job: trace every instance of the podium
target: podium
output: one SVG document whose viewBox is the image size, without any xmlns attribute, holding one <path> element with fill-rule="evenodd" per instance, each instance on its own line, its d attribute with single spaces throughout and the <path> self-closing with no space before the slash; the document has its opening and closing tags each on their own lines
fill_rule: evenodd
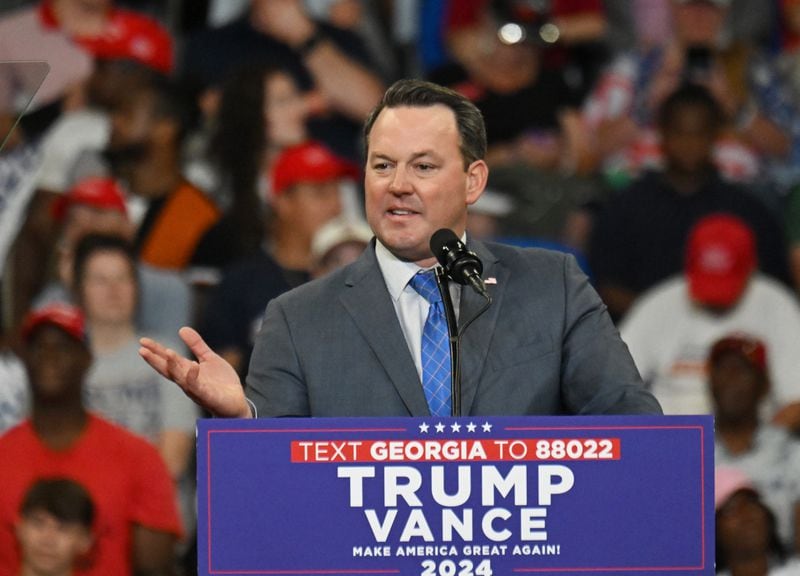
<svg viewBox="0 0 800 576">
<path fill-rule="evenodd" d="M 557 575 L 573 574 L 680 575 L 714 574 L 713 422 L 710 416 L 571 416 L 567 417 L 329 418 L 235 420 L 221 419 L 201 420 L 198 425 L 198 565 L 200 575 L 405 574 L 426 576 Z"/>
</svg>

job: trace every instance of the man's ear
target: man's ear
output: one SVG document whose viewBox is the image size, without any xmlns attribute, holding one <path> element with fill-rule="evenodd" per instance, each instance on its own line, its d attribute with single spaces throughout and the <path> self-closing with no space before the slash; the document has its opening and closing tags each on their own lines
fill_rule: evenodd
<svg viewBox="0 0 800 576">
<path fill-rule="evenodd" d="M 466 179 L 466 200 L 468 205 L 474 204 L 482 194 L 486 187 L 488 179 L 488 166 L 484 160 L 476 160 L 467 168 Z"/>
<path fill-rule="evenodd" d="M 80 532 L 82 532 L 81 536 L 78 542 L 78 552 L 80 556 L 87 556 L 91 550 L 94 544 L 94 537 L 90 528 L 85 528 Z"/>
</svg>

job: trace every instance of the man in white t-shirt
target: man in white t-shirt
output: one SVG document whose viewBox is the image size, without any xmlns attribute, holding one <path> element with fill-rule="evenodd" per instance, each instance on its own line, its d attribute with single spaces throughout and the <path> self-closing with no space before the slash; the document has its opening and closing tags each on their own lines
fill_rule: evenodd
<svg viewBox="0 0 800 576">
<path fill-rule="evenodd" d="M 776 423 L 800 429 L 800 325 L 800 307 L 794 295 L 781 284 L 756 272 L 757 259 L 754 236 L 745 223 L 730 215 L 716 214 L 704 218 L 692 229 L 687 244 L 684 274 L 665 280 L 642 295 L 621 322 L 620 331 L 644 380 L 663 407 L 665 414 L 695 414 L 712 412 L 707 386 L 707 358 L 711 343 L 728 333 L 742 331 L 762 339 L 771 352 L 771 393 L 766 403 L 768 415 Z"/>
</svg>

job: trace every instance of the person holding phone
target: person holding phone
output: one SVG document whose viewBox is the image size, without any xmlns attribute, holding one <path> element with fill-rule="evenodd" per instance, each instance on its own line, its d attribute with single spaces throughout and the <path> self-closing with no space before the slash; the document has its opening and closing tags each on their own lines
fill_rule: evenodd
<svg viewBox="0 0 800 576">
<path fill-rule="evenodd" d="M 599 169 L 609 177 L 612 184 L 622 187 L 648 167 L 660 166 L 662 155 L 655 129 L 656 113 L 662 103 L 685 82 L 700 84 L 712 93 L 725 114 L 725 127 L 715 145 L 714 158 L 725 179 L 741 182 L 754 182 L 768 166 L 792 167 L 793 158 L 800 158 L 800 118 L 794 104 L 781 89 L 781 84 L 772 63 L 750 45 L 726 42 L 724 32 L 731 0 L 670 0 L 672 28 L 669 38 L 660 45 L 620 56 L 599 80 L 583 106 L 582 118 L 592 137 L 584 156 L 578 164 L 588 170 Z M 781 173 L 776 170 L 767 175 L 774 179 Z"/>
</svg>

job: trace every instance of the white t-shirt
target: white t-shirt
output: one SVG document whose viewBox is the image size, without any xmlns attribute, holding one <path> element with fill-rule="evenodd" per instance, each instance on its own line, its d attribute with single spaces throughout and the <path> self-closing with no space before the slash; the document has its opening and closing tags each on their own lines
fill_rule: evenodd
<svg viewBox="0 0 800 576">
<path fill-rule="evenodd" d="M 126 345 L 115 351 L 94 355 L 94 361 L 84 384 L 84 393 L 87 407 L 114 422 L 153 441 L 157 440 L 161 432 L 168 429 L 185 431 L 194 434 L 198 408 L 175 384 L 164 378 L 142 361 L 138 353 L 138 338 L 134 338 Z M 166 344 L 174 349 L 181 349 L 178 344 Z"/>
<path fill-rule="evenodd" d="M 706 359 L 712 344 L 718 339 L 734 332 L 745 332 L 765 342 L 771 389 L 767 409 L 770 414 L 778 407 L 800 400 L 800 306 L 792 292 L 777 282 L 760 274 L 755 274 L 737 306 L 725 314 L 715 315 L 691 303 L 685 278 L 680 275 L 659 283 L 639 297 L 620 325 L 620 331 L 645 382 L 660 402 L 666 414 L 704 414 L 713 411 L 707 381 L 708 372 Z"/>
<path fill-rule="evenodd" d="M 27 416 L 29 401 L 29 396 L 27 375 L 22 363 L 16 356 L 9 352 L 4 351 L 0 353 L 0 434 L 23 420 Z"/>
</svg>

